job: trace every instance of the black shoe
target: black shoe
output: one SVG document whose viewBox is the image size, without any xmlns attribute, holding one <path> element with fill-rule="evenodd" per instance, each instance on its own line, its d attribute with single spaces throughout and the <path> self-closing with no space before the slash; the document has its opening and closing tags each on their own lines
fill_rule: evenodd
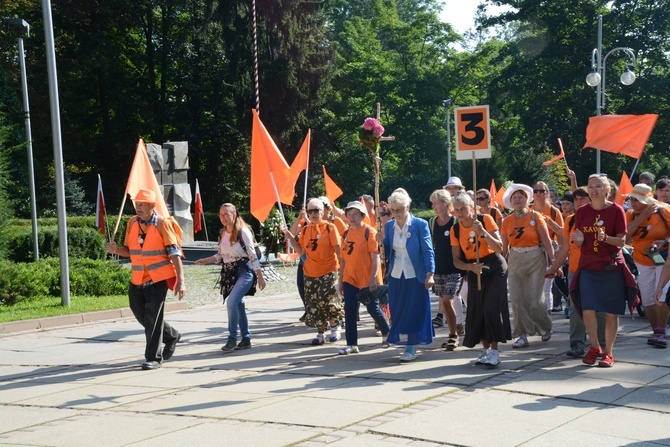
<svg viewBox="0 0 670 447">
<path fill-rule="evenodd" d="M 161 363 L 156 361 L 146 361 L 148 362 L 144 362 L 141 366 L 142 370 L 152 370 L 157 369 L 161 367 Z"/>
<path fill-rule="evenodd" d="M 233 351 L 236 347 L 236 340 L 230 337 L 229 337 L 226 344 L 221 349 L 224 351 Z"/>
<path fill-rule="evenodd" d="M 169 360 L 173 355 L 176 348 L 177 343 L 179 342 L 181 338 L 181 334 L 178 334 L 177 338 L 169 342 L 165 343 L 165 346 L 162 354 L 163 360 Z"/>
<path fill-rule="evenodd" d="M 239 344 L 233 349 L 236 350 L 242 350 L 251 348 L 251 344 L 250 339 L 246 338 L 243 338 Z"/>
<path fill-rule="evenodd" d="M 577 345 L 573 345 L 570 349 L 566 354 L 567 356 L 575 358 L 579 358 L 583 357 L 585 353 L 583 348 Z"/>
</svg>

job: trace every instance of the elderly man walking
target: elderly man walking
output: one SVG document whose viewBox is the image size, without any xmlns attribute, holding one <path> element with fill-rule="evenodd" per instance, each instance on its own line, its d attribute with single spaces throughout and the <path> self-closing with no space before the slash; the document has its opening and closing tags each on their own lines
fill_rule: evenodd
<svg viewBox="0 0 670 447">
<path fill-rule="evenodd" d="M 142 365 L 142 370 L 151 370 L 159 368 L 163 360 L 168 360 L 173 354 L 181 336 L 179 332 L 164 321 L 164 305 L 168 289 L 174 290 L 180 301 L 186 293 L 178 235 L 179 229 L 174 220 L 158 215 L 155 210 L 156 200 L 156 193 L 147 189 L 140 189 L 133 200 L 136 213 L 127 223 L 124 245 L 119 247 L 115 242 L 106 243 L 106 252 L 124 257 L 130 257 L 132 265 L 132 272 L 129 289 L 129 305 L 135 317 L 144 328 L 146 338 L 145 361 Z"/>
</svg>

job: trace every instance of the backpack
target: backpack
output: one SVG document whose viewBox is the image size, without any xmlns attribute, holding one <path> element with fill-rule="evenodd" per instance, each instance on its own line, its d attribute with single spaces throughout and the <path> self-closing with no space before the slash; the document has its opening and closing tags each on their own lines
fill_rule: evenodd
<svg viewBox="0 0 670 447">
<path fill-rule="evenodd" d="M 370 240 L 369 239 L 370 233 L 370 226 L 366 225 L 364 236 L 366 241 Z M 346 229 L 342 236 L 342 240 L 346 240 L 349 230 L 349 228 Z"/>
<path fill-rule="evenodd" d="M 172 227 L 177 239 L 177 244 L 179 251 L 183 254 L 182 248 L 183 236 L 183 230 L 172 215 L 166 218 L 161 216 L 157 214 L 158 227 L 160 232 L 160 230 L 167 220 L 170 224 L 171 222 Z"/>
</svg>

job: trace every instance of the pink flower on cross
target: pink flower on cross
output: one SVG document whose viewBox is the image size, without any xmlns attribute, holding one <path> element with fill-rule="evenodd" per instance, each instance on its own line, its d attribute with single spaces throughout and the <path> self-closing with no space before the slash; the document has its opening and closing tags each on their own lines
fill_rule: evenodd
<svg viewBox="0 0 670 447">
<path fill-rule="evenodd" d="M 366 118 L 363 124 L 363 129 L 367 131 L 372 132 L 375 138 L 380 138 L 383 134 L 385 130 L 383 126 L 379 122 L 376 118 Z"/>
</svg>

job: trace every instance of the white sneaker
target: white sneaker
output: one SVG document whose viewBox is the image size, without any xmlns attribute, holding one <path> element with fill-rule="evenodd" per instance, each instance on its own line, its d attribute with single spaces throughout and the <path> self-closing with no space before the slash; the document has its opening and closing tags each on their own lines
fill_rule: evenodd
<svg viewBox="0 0 670 447">
<path fill-rule="evenodd" d="M 331 327 L 331 333 L 329 338 L 329 342 L 333 343 L 337 341 L 341 338 L 340 329 L 340 325 L 338 325 L 334 327 Z"/>
<path fill-rule="evenodd" d="M 413 354 L 409 352 L 406 351 L 402 353 L 399 358 L 400 362 L 409 362 L 413 361 L 416 357 L 416 354 Z"/>
<path fill-rule="evenodd" d="M 480 356 L 476 359 L 475 363 L 476 365 L 480 365 L 484 364 L 488 357 L 489 351 L 489 349 L 484 349 Z"/>
<path fill-rule="evenodd" d="M 498 366 L 500 363 L 499 354 L 497 350 L 493 349 L 489 349 L 489 353 L 487 357 L 482 364 L 485 366 L 492 368 Z"/>
<path fill-rule="evenodd" d="M 340 355 L 347 355 L 351 353 L 359 353 L 359 348 L 356 346 L 346 346 L 346 347 L 339 350 L 338 353 Z"/>
</svg>

